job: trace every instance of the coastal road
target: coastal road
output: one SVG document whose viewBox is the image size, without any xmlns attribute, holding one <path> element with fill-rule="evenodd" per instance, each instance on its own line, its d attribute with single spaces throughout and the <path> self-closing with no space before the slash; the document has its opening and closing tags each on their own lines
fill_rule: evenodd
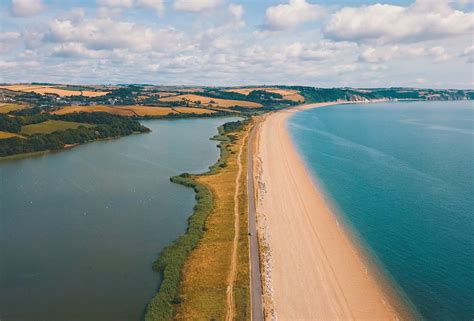
<svg viewBox="0 0 474 321">
<path fill-rule="evenodd" d="M 247 173 L 248 183 L 248 192 L 249 220 L 248 226 L 249 232 L 250 260 L 250 280 L 251 302 L 251 321 L 263 321 L 262 290 L 260 266 L 259 248 L 257 236 L 256 221 L 255 190 L 254 186 L 253 159 L 253 144 L 255 139 L 255 135 L 258 125 L 255 125 L 252 129 L 248 142 L 248 169 Z"/>
</svg>

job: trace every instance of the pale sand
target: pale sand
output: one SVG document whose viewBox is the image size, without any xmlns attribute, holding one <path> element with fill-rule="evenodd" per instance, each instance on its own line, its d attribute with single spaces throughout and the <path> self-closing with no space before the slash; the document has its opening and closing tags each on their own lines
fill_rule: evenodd
<svg viewBox="0 0 474 321">
<path fill-rule="evenodd" d="M 326 106 L 331 104 L 313 104 L 282 111 L 268 115 L 261 125 L 257 142 L 258 183 L 259 189 L 258 194 L 257 214 L 264 247 L 263 264 L 267 314 L 267 319 L 288 320 L 370 320 L 376 321 L 401 319 L 389 299 L 389 291 L 368 272 L 366 262 L 349 235 L 338 221 L 323 197 L 294 147 L 286 127 L 287 119 L 298 110 Z M 272 308 L 269 304 L 273 305 L 273 312 L 267 313 Z M 274 315 L 268 319 L 268 314 Z"/>
</svg>

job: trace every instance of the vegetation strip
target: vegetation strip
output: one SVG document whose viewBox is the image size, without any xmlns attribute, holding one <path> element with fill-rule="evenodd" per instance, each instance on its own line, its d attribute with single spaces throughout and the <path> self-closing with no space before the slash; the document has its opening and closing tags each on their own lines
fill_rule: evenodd
<svg viewBox="0 0 474 321">
<path fill-rule="evenodd" d="M 241 159 L 242 153 L 248 134 L 246 133 L 245 137 L 242 138 L 242 143 L 239 149 L 239 152 L 237 158 L 238 171 L 235 182 L 236 189 L 234 195 L 234 214 L 235 218 L 234 229 L 234 237 L 232 247 L 232 252 L 231 263 L 228 280 L 227 295 L 227 306 L 226 321 L 231 321 L 235 318 L 234 303 L 234 285 L 236 277 L 236 273 L 238 257 L 238 247 L 240 226 L 239 215 L 240 217 L 239 206 L 239 200 L 238 200 L 240 188 L 240 183 L 242 175 L 242 168 Z"/>
<path fill-rule="evenodd" d="M 162 251 L 154 265 L 154 269 L 162 275 L 162 282 L 157 293 L 148 305 L 145 317 L 145 321 L 155 321 L 168 320 L 172 319 L 175 313 L 175 306 L 179 305 L 182 301 L 179 292 L 180 286 L 182 279 L 182 273 L 186 260 L 191 253 L 198 245 L 206 230 L 206 220 L 213 209 L 214 199 L 214 194 L 210 187 L 197 181 L 197 177 L 214 175 L 227 166 L 227 160 L 229 156 L 229 146 L 236 138 L 231 134 L 242 130 L 248 121 L 238 121 L 225 124 L 219 128 L 219 135 L 212 139 L 220 141 L 219 145 L 221 152 L 219 160 L 212 166 L 208 172 L 200 175 L 192 175 L 185 173 L 171 178 L 172 182 L 193 188 L 196 193 L 195 197 L 197 202 L 194 208 L 194 213 L 188 220 L 188 227 L 186 233 L 182 235 L 169 246 Z"/>
</svg>

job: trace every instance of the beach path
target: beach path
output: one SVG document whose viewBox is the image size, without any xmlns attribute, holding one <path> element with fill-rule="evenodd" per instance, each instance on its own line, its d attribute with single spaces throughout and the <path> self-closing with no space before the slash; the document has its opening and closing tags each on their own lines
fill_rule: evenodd
<svg viewBox="0 0 474 321">
<path fill-rule="evenodd" d="M 389 302 L 386 290 L 368 271 L 366 263 L 353 242 L 330 209 L 294 147 L 287 130 L 287 119 L 299 108 L 277 112 L 267 116 L 260 126 L 257 157 L 260 165 L 259 186 L 264 186 L 264 190 L 258 190 L 257 214 L 260 222 L 265 222 L 265 226 L 258 226 L 267 234 L 268 249 L 266 254 L 270 264 L 270 280 L 274 313 L 278 320 L 398 320 L 397 312 Z M 300 108 L 312 108 L 324 106 L 329 104 L 317 104 Z"/>
<path fill-rule="evenodd" d="M 240 182 L 243 170 L 242 161 L 242 155 L 244 147 L 247 141 L 248 133 L 246 133 L 243 139 L 238 153 L 237 160 L 238 170 L 237 175 L 235 181 L 234 204 L 234 214 L 235 218 L 234 225 L 234 235 L 232 247 L 231 262 L 228 278 L 228 282 L 226 298 L 226 304 L 227 308 L 225 321 L 230 321 L 234 320 L 235 316 L 234 288 L 237 270 L 238 250 L 238 246 L 240 230 L 240 222 L 239 218 L 240 214 L 239 204 Z"/>
</svg>

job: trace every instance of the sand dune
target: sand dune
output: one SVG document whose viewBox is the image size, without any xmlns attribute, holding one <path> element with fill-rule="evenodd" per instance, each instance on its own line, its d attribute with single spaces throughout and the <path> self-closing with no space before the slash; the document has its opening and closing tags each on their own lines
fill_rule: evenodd
<svg viewBox="0 0 474 321">
<path fill-rule="evenodd" d="M 279 320 L 396 320 L 401 318 L 392 303 L 393 293 L 381 285 L 366 269 L 367 265 L 354 243 L 331 211 L 296 151 L 287 131 L 286 121 L 296 110 L 292 109 L 270 114 L 262 124 L 259 132 L 257 160 L 258 172 L 257 185 L 259 186 L 257 212 L 261 241 L 266 249 L 263 260 L 264 264 L 266 304 L 267 311 Z M 325 106 L 329 104 L 314 104 L 311 108 Z"/>
</svg>

